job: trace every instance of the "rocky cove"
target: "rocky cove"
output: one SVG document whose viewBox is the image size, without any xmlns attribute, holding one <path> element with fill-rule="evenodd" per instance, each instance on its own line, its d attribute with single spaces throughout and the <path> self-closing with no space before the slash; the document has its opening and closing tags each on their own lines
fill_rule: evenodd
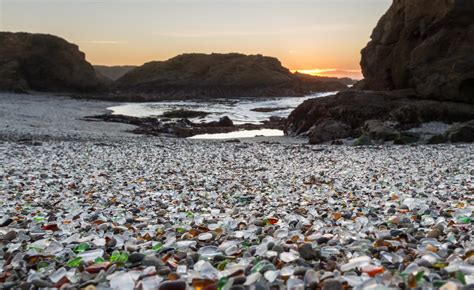
<svg viewBox="0 0 474 290">
<path fill-rule="evenodd" d="M 170 290 L 212 290 L 281 289 L 304 290 L 422 289 L 467 290 L 474 288 L 474 194 L 473 97 L 473 0 L 395 0 L 387 13 L 381 18 L 362 54 L 361 64 L 365 79 L 348 89 L 348 80 L 307 76 L 290 72 L 276 59 L 259 55 L 225 54 L 184 54 L 166 61 L 153 61 L 139 67 L 121 67 L 117 70 L 89 65 L 77 46 L 54 36 L 23 33 L 0 33 L 0 88 L 9 92 L 0 94 L 0 289 Z M 287 136 L 251 138 L 224 141 L 169 137 L 265 128 L 285 129 Z"/>
</svg>

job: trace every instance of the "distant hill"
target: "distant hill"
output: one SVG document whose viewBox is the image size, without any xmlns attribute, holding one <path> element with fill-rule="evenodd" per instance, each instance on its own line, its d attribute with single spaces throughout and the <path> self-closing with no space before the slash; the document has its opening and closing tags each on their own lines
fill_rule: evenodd
<svg viewBox="0 0 474 290">
<path fill-rule="evenodd" d="M 93 66 L 86 61 L 85 54 L 80 51 L 78 46 L 56 36 L 41 34 L 0 32 L 0 90 L 20 92 L 37 91 L 81 94 L 88 93 L 82 97 L 115 100 L 138 101 L 157 101 L 167 99 L 184 99 L 299 96 L 314 92 L 337 91 L 347 89 L 348 79 L 316 77 L 297 73 L 293 74 L 287 68 L 283 67 L 278 59 L 259 55 L 245 55 L 236 53 L 224 54 L 183 54 L 166 61 L 155 61 L 147 63 L 140 67 L 128 66 L 109 67 L 105 66 Z"/>
<path fill-rule="evenodd" d="M 295 72 L 294 75 L 305 80 L 310 80 L 308 81 L 314 80 L 325 81 L 329 81 L 327 82 L 333 81 L 341 83 L 347 86 L 352 85 L 354 85 L 357 81 L 352 79 L 348 77 L 339 78 L 335 77 L 319 76 L 315 76 L 298 72 Z"/>
<path fill-rule="evenodd" d="M 293 74 L 286 68 L 282 66 L 278 59 L 259 55 L 247 55 L 235 53 L 228 54 L 183 54 L 165 61 L 155 61 L 147 63 L 127 73 L 113 84 L 113 91 L 119 94 L 136 93 L 147 95 L 150 99 L 222 98 L 276 96 L 293 96 L 307 94 L 311 92 L 338 91 L 348 87 L 336 79 L 314 77 L 309 75 Z"/>
<path fill-rule="evenodd" d="M 59 37 L 43 34 L 0 32 L 0 90 L 9 91 L 26 91 L 31 90 L 38 91 L 61 92 L 87 92 L 96 91 L 100 88 L 102 84 L 91 64 L 86 61 L 85 54 L 80 51 L 77 45 L 72 44 Z"/>
<path fill-rule="evenodd" d="M 136 68 L 138 66 L 111 66 L 97 65 L 93 65 L 94 68 L 100 75 L 109 79 L 112 81 L 116 81 L 130 71 Z"/>
</svg>

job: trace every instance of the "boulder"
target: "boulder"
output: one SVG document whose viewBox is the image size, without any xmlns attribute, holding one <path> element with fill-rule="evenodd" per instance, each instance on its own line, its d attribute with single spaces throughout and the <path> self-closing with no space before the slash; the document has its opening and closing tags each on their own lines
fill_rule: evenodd
<svg viewBox="0 0 474 290">
<path fill-rule="evenodd" d="M 415 89 L 419 97 L 441 100 L 474 103 L 474 1 L 468 0 L 419 0 L 415 1 L 405 0 L 394 0 L 392 6 L 380 20 L 373 32 L 369 44 L 362 51 L 361 67 L 365 78 L 361 88 L 372 90 L 394 90 L 410 88 Z"/>
<path fill-rule="evenodd" d="M 223 116 L 225 117 L 221 117 L 218 122 L 218 125 L 222 127 L 233 127 L 234 125 L 233 121 L 227 116 Z"/>
<path fill-rule="evenodd" d="M 325 142 L 334 140 L 339 139 L 347 138 L 351 136 L 351 128 L 347 125 L 345 123 L 333 120 L 326 120 L 322 122 L 322 123 L 312 127 L 309 131 L 309 140 L 310 144 L 320 144 Z"/>
<path fill-rule="evenodd" d="M 373 145 L 372 139 L 368 136 L 364 134 L 364 135 L 361 136 L 354 140 L 353 145 L 354 146 L 360 146 Z"/>
<path fill-rule="evenodd" d="M 419 141 L 420 137 L 418 134 L 409 132 L 400 132 L 402 133 L 398 134 L 394 140 L 394 144 L 397 145 L 406 145 L 415 143 Z"/>
<path fill-rule="evenodd" d="M 91 64 L 86 61 L 84 53 L 81 52 L 77 46 L 55 36 L 43 34 L 0 32 L 0 90 L 9 91 L 25 91 L 32 90 L 37 91 L 60 92 L 92 92 L 100 89 L 102 84 L 93 68 Z"/>
<path fill-rule="evenodd" d="M 318 126 L 329 120 L 339 121 L 349 126 L 355 135 L 360 134 L 366 121 L 372 120 L 389 121 L 399 124 L 401 130 L 406 130 L 415 127 L 424 122 L 438 121 L 447 123 L 464 122 L 474 119 L 474 104 L 469 104 L 453 102 L 445 102 L 434 100 L 416 99 L 413 90 L 387 91 L 362 91 L 350 90 L 331 96 L 307 100 L 293 111 L 288 118 L 285 129 L 286 135 L 295 136 L 307 133 L 314 126 Z"/>
<path fill-rule="evenodd" d="M 398 135 L 397 131 L 391 128 L 384 122 L 380 120 L 369 120 L 364 123 L 363 130 L 363 132 L 369 136 L 372 140 L 389 141 L 394 140 Z"/>
<path fill-rule="evenodd" d="M 467 143 L 474 142 L 474 120 L 468 122 L 455 124 L 447 130 L 446 137 L 450 142 L 455 143 Z"/>
<path fill-rule="evenodd" d="M 446 134 L 436 134 L 429 138 L 426 143 L 431 145 L 436 144 L 446 143 L 448 141 L 445 135 Z"/>
</svg>

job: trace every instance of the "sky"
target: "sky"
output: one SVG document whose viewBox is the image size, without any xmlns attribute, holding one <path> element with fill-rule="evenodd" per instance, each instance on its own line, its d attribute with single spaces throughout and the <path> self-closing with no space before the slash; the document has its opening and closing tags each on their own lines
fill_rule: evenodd
<svg viewBox="0 0 474 290">
<path fill-rule="evenodd" d="M 391 0 L 153 0 L 0 0 L 0 31 L 19 31 L 54 34 L 78 45 L 90 63 L 108 65 L 140 65 L 151 60 L 165 60 L 182 53 L 198 52 L 203 53 L 219 53 L 238 52 L 248 54 L 260 54 L 277 57 L 287 68 L 316 74 L 360 76 L 360 51 L 369 41 L 370 35 L 378 20 L 391 4 Z"/>
</svg>

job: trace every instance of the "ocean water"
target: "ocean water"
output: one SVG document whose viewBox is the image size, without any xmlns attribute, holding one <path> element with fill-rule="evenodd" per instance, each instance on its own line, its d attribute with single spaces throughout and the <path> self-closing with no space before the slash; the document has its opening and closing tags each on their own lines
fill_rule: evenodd
<svg viewBox="0 0 474 290">
<path fill-rule="evenodd" d="M 308 99 L 322 97 L 332 95 L 338 92 L 327 92 L 323 93 L 317 93 L 301 97 L 293 97 L 257 99 L 223 99 L 200 101 L 173 101 L 146 103 L 125 103 L 121 105 L 107 108 L 115 114 L 138 117 L 146 117 L 159 116 L 168 111 L 182 109 L 207 112 L 211 114 L 204 117 L 194 118 L 190 118 L 190 120 L 197 123 L 202 122 L 218 121 L 222 116 L 227 116 L 236 124 L 242 124 L 246 123 L 259 124 L 273 116 L 286 118 L 299 105 Z M 277 130 L 268 130 L 263 130 L 241 131 L 225 134 L 200 135 L 192 137 L 195 139 L 214 139 L 241 138 L 259 136 L 282 136 L 284 132 Z M 258 112 L 252 110 L 257 108 L 274 109 L 276 111 L 266 112 Z"/>
</svg>

